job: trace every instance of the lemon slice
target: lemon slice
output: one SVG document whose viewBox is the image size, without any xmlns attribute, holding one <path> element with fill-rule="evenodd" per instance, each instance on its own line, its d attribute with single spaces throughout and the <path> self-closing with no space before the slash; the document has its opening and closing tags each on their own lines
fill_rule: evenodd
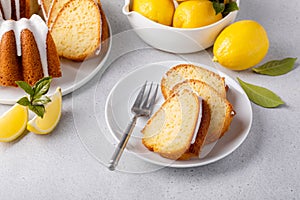
<svg viewBox="0 0 300 200">
<path fill-rule="evenodd" d="M 28 120 L 28 108 L 23 106 L 19 104 L 16 104 L 6 112 L 0 117 L 0 141 L 3 142 L 10 142 L 14 140 L 20 136 L 25 131 L 27 122 Z"/>
<path fill-rule="evenodd" d="M 56 91 L 51 98 L 51 102 L 46 105 L 45 108 L 45 113 L 43 118 L 36 116 L 31 120 L 27 123 L 27 129 L 31 132 L 38 134 L 47 134 L 51 132 L 55 128 L 59 121 L 61 116 L 62 102 L 62 97 L 61 88 L 57 88 Z"/>
</svg>

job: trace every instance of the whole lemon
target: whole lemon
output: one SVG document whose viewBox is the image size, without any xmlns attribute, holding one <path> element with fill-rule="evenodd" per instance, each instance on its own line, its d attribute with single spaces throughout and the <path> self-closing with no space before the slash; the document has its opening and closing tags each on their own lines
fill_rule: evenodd
<svg viewBox="0 0 300 200">
<path fill-rule="evenodd" d="M 179 4 L 175 11 L 173 19 L 173 26 L 179 28 L 196 28 L 208 25 L 213 23 L 221 19 L 222 19 L 222 14 L 220 13 L 216 15 L 212 2 L 207 0 L 192 0 L 190 1 L 185 1 Z"/>
<path fill-rule="evenodd" d="M 170 26 L 172 25 L 172 21 L 175 9 L 175 6 L 173 0 L 133 0 L 132 10 L 137 12 L 150 19 L 161 24 L 168 25 L 166 26 Z"/>
<path fill-rule="evenodd" d="M 264 58 L 268 51 L 269 46 L 269 42 L 267 34 L 264 28 L 258 23 L 252 20 L 241 20 L 243 21 L 236 22 L 225 28 L 217 38 L 214 45 L 213 50 L 214 56 L 214 60 L 218 62 L 223 66 L 230 69 L 235 70 L 242 70 L 247 69 L 254 66 L 260 62 Z"/>
</svg>

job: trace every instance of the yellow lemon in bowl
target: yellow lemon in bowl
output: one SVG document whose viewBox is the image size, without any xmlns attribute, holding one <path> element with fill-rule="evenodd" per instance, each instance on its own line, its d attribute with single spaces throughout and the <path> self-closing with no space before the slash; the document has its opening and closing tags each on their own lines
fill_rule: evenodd
<svg viewBox="0 0 300 200">
<path fill-rule="evenodd" d="M 224 29 L 221 33 L 217 38 L 214 44 L 213 51 L 214 57 L 214 61 L 218 62 L 223 66 L 230 69 L 235 70 L 244 70 L 252 67 L 256 65 L 263 60 L 268 51 L 269 46 L 269 42 L 267 34 L 265 30 L 262 25 L 255 21 L 251 20 L 243 20 L 234 23 Z"/>
<path fill-rule="evenodd" d="M 178 3 L 184 2 L 184 1 L 192 1 L 192 0 L 176 0 Z M 209 1 L 209 0 L 198 0 L 198 1 Z M 193 0 L 194 1 L 194 0 Z"/>
<path fill-rule="evenodd" d="M 207 0 L 193 0 L 189 1 L 185 1 L 179 4 L 175 11 L 173 19 L 173 26 L 179 28 L 196 28 L 208 25 L 216 22 L 223 18 L 221 13 L 220 13 L 216 15 L 212 2 Z"/>
<path fill-rule="evenodd" d="M 151 20 L 164 25 L 170 26 L 172 25 L 172 21 L 175 9 L 175 6 L 173 0 L 133 0 L 132 6 L 132 10 L 137 12 L 141 14 Z"/>
</svg>

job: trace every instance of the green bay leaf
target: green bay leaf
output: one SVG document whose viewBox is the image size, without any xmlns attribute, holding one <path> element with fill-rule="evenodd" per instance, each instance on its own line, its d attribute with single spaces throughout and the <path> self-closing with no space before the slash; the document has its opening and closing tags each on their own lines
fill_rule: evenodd
<svg viewBox="0 0 300 200">
<path fill-rule="evenodd" d="M 209 0 L 212 2 L 214 10 L 215 10 L 216 15 L 220 13 L 222 13 L 223 17 L 224 17 L 231 12 L 236 11 L 234 10 L 239 10 L 239 8 L 235 0 L 226 0 L 228 1 L 222 0 Z"/>
<path fill-rule="evenodd" d="M 260 74 L 268 75 L 273 76 L 277 76 L 285 74 L 292 70 L 297 59 L 298 58 L 287 58 L 280 60 L 276 60 L 270 61 L 256 68 L 252 68 L 253 71 Z"/>
<path fill-rule="evenodd" d="M 229 14 L 229 13 L 234 11 L 239 10 L 239 8 L 236 2 L 230 2 L 226 4 L 225 7 L 225 8 L 222 14 L 225 15 Z"/>
<path fill-rule="evenodd" d="M 268 108 L 274 108 L 279 106 L 280 105 L 284 104 L 284 103 L 279 96 L 278 96 L 273 92 L 268 89 L 245 82 L 238 78 L 237 78 L 241 86 L 247 95 L 250 100 L 254 103 L 263 107 Z"/>
<path fill-rule="evenodd" d="M 225 8 L 225 7 L 224 3 L 220 3 L 215 1 L 211 2 L 213 3 L 213 7 L 215 11 L 216 15 L 223 12 Z"/>
</svg>

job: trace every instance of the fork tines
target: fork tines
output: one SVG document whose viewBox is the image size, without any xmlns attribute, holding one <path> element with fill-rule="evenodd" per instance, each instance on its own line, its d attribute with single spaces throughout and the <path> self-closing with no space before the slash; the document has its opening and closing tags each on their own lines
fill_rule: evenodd
<svg viewBox="0 0 300 200">
<path fill-rule="evenodd" d="M 152 91 L 154 83 L 152 81 L 148 90 L 148 92 L 146 89 L 148 82 L 146 81 L 144 85 L 142 87 L 134 103 L 132 108 L 149 109 L 152 111 L 153 106 L 155 102 L 158 90 L 158 85 L 159 87 L 158 83 L 155 88 L 155 91 L 153 92 Z M 147 92 L 145 96 L 144 94 L 146 90 Z M 151 97 L 151 93 L 154 93 L 152 95 Z"/>
</svg>

